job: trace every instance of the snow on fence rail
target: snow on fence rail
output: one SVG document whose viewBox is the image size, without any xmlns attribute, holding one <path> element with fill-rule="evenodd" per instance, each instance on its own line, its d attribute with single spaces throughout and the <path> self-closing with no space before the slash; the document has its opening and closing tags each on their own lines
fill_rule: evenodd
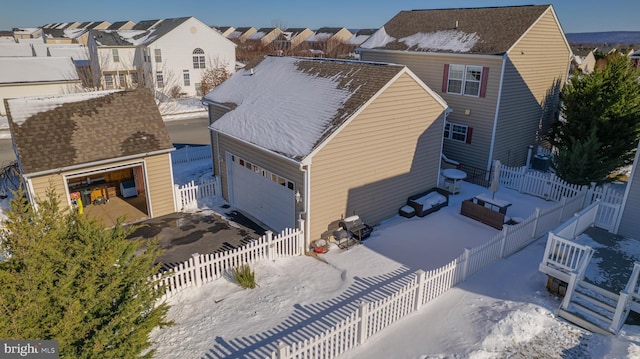
<svg viewBox="0 0 640 359">
<path fill-rule="evenodd" d="M 580 209 L 586 197 L 586 191 L 583 191 L 571 198 L 563 197 L 558 205 L 543 210 L 538 208 L 530 217 L 515 225 L 505 225 L 502 231 L 486 243 L 472 249 L 465 249 L 462 255 L 442 267 L 426 272 L 419 270 L 413 274 L 413 279 L 389 296 L 374 302 L 361 302 L 358 310 L 339 323 L 312 338 L 292 343 L 278 342 L 278 348 L 266 359 L 313 358 L 333 358 L 358 345 L 364 343 L 367 339 L 403 317 L 418 310 L 421 306 L 436 298 L 462 282 L 468 277 L 500 259 L 509 256 L 537 239 L 543 234 L 556 227 Z"/>
<path fill-rule="evenodd" d="M 502 165 L 500 172 L 500 183 L 506 187 L 516 190 L 522 193 L 529 194 L 549 200 L 560 201 L 562 197 L 573 197 L 586 188 L 585 186 L 571 184 L 559 178 L 552 173 L 548 173 L 529 170 L 525 167 L 510 167 Z"/>
<path fill-rule="evenodd" d="M 175 201 L 176 201 L 175 206 L 176 210 L 181 211 L 197 205 L 197 201 L 204 198 L 216 196 L 217 192 L 217 182 L 215 178 L 207 180 L 203 180 L 198 184 L 193 181 L 183 185 L 174 185 Z"/>
<path fill-rule="evenodd" d="M 170 153 L 171 154 L 171 159 L 173 164 L 183 163 L 187 163 L 192 161 L 201 160 L 209 158 L 212 158 L 212 149 L 210 145 L 200 146 L 191 146 L 187 145 Z"/>
<path fill-rule="evenodd" d="M 238 248 L 222 252 L 195 256 L 173 268 L 167 271 L 154 275 L 152 279 L 157 287 L 164 287 L 163 300 L 174 295 L 183 289 L 204 284 L 219 278 L 226 272 L 240 265 L 253 263 L 259 260 L 267 259 L 272 260 L 282 257 L 302 255 L 304 241 L 302 232 L 298 229 L 287 229 L 280 234 L 275 236 L 270 232 L 258 239 Z"/>
</svg>

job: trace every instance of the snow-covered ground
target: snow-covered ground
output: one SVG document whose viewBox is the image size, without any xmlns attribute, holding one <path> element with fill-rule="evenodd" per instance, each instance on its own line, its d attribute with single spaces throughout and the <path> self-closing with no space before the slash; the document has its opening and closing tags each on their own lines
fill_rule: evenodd
<svg viewBox="0 0 640 359">
<path fill-rule="evenodd" d="M 371 237 L 362 245 L 343 251 L 334 246 L 321 257 L 326 263 L 313 257 L 298 257 L 259 262 L 253 265 L 259 288 L 244 291 L 226 277 L 197 288 L 187 289 L 168 300 L 172 307 L 168 316 L 176 325 L 152 332 L 158 358 L 265 358 L 282 338 L 301 340 L 320 333 L 336 320 L 356 309 L 358 301 L 372 301 L 385 294 L 392 281 L 401 281 L 418 268 L 427 269 L 437 268 L 458 256 L 465 247 L 471 248 L 491 238 L 497 231 L 458 214 L 461 200 L 489 190 L 464 182 L 461 194 L 450 197 L 450 206 L 422 218 L 394 217 L 377 226 Z M 369 339 L 365 344 L 341 356 L 347 358 L 615 358 L 640 357 L 640 327 L 625 325 L 618 337 L 601 336 L 578 329 L 553 315 L 561 301 L 544 290 L 546 278 L 537 268 L 544 252 L 545 240 L 541 239 L 521 251 L 488 267 L 438 298 Z M 509 213 L 512 217 L 528 217 L 536 207 L 549 207 L 553 203 L 501 188 L 496 196 L 512 202 Z M 210 211 L 219 211 L 220 199 L 209 202 Z"/>
</svg>

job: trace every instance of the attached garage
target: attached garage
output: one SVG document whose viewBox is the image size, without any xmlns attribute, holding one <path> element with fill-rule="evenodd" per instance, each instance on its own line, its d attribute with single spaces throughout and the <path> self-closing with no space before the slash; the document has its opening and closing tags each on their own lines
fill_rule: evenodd
<svg viewBox="0 0 640 359">
<path fill-rule="evenodd" d="M 9 112 L 9 123 L 21 173 L 25 181 L 30 199 L 35 203 L 44 198 L 49 189 L 54 189 L 62 204 L 66 203 L 80 213 L 103 221 L 106 226 L 112 226 L 119 217 L 124 216 L 127 223 L 175 212 L 172 169 L 170 153 L 174 148 L 151 93 L 145 89 L 131 91 L 112 91 L 54 96 L 42 98 L 21 98 L 6 101 Z"/>
<path fill-rule="evenodd" d="M 235 155 L 227 153 L 227 163 L 232 164 L 226 168 L 229 172 L 228 177 L 232 180 L 228 182 L 230 197 L 230 203 L 244 211 L 258 221 L 279 232 L 287 228 L 295 228 L 295 183 L 288 179 Z"/>
</svg>

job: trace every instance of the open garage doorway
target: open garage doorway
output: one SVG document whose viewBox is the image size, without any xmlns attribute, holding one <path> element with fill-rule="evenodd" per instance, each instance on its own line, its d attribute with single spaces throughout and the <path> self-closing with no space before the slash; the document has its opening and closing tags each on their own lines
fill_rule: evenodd
<svg viewBox="0 0 640 359">
<path fill-rule="evenodd" d="M 145 177 L 144 164 L 138 163 L 77 173 L 66 176 L 70 203 L 78 212 L 102 222 L 108 227 L 112 227 L 116 222 L 118 218 L 124 216 L 124 223 L 131 223 L 150 218 Z"/>
</svg>

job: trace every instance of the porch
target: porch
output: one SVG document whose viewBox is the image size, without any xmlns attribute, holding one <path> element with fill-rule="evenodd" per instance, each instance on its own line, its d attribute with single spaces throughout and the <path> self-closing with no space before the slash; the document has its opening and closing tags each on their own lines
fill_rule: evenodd
<svg viewBox="0 0 640 359">
<path fill-rule="evenodd" d="M 617 334 L 631 312 L 640 313 L 640 288 L 638 283 L 640 274 L 640 241 L 626 238 L 616 235 L 603 228 L 613 228 L 612 222 L 617 216 L 605 214 L 609 212 L 618 212 L 615 206 L 597 201 L 581 211 L 568 221 L 553 231 L 549 232 L 544 257 L 538 269 L 549 276 L 548 287 L 564 297 L 557 314 L 569 321 L 591 331 L 602 334 Z"/>
</svg>

